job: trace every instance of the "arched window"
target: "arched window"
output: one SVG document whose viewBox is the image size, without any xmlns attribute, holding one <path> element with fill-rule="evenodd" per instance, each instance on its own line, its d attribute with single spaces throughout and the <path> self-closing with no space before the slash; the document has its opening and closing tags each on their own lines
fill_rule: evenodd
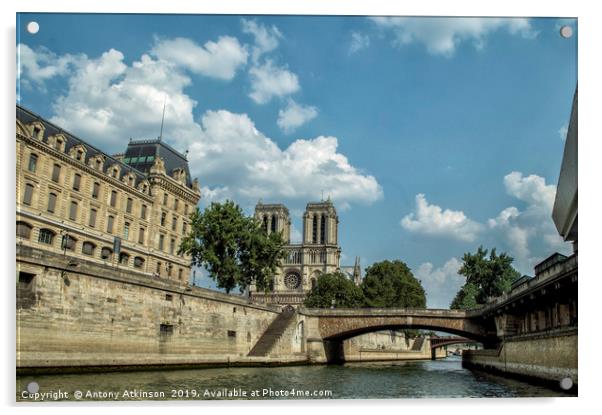
<svg viewBox="0 0 602 415">
<path fill-rule="evenodd" d="M 26 239 L 30 239 L 31 234 L 32 226 L 25 222 L 20 221 L 16 221 L 16 234 L 18 237 Z"/>
<path fill-rule="evenodd" d="M 55 232 L 49 229 L 41 229 L 39 233 L 39 235 L 38 242 L 51 245 L 53 244 L 54 236 L 56 235 Z"/>
<path fill-rule="evenodd" d="M 121 252 L 119 256 L 119 263 L 123 265 L 128 265 L 130 256 L 128 253 L 122 252 Z"/>
<path fill-rule="evenodd" d="M 272 215 L 271 230 L 272 233 L 276 232 L 277 228 L 277 217 L 276 215 Z"/>
<path fill-rule="evenodd" d="M 112 256 L 113 252 L 111 248 L 105 247 L 103 247 L 101 251 L 101 258 L 105 260 L 108 260 L 112 258 Z"/>
<path fill-rule="evenodd" d="M 75 245 L 77 241 L 75 238 L 70 235 L 64 235 L 61 242 L 61 248 L 65 250 L 68 250 L 72 251 L 75 249 Z"/>
<path fill-rule="evenodd" d="M 82 253 L 86 255 L 90 255 L 90 256 L 94 255 L 94 253 L 96 246 L 94 243 L 87 241 L 83 243 L 82 248 Z"/>
<path fill-rule="evenodd" d="M 265 232 L 267 233 L 268 229 L 268 218 L 267 216 L 263 216 L 263 227 Z"/>
<path fill-rule="evenodd" d="M 314 215 L 312 221 L 312 243 L 317 243 L 317 239 L 318 223 L 318 219 L 317 215 Z"/>
<path fill-rule="evenodd" d="M 320 226 L 320 243 L 325 243 L 325 234 L 326 222 L 326 218 L 323 214 L 321 217 Z"/>
<path fill-rule="evenodd" d="M 134 267 L 137 268 L 143 268 L 144 266 L 145 260 L 141 257 L 138 256 L 134 258 Z"/>
</svg>

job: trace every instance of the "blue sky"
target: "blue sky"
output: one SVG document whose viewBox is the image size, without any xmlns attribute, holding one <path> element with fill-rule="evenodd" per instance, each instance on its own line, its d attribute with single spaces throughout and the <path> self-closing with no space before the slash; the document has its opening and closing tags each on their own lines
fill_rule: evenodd
<svg viewBox="0 0 602 415">
<path fill-rule="evenodd" d="M 18 67 L 17 95 L 20 103 L 110 153 L 123 151 L 129 138 L 155 138 L 159 131 L 163 101 L 167 97 L 164 138 L 181 150 L 188 149 L 191 169 L 203 188 L 202 206 L 213 200 L 235 199 L 249 214 L 257 200 L 287 204 L 298 236 L 304 204 L 330 194 L 339 212 L 344 266 L 360 255 L 363 268 L 382 259 L 402 259 L 426 287 L 428 306 L 446 308 L 463 281 L 457 273 L 463 254 L 482 245 L 511 253 L 520 272 L 532 274 L 532 266 L 555 251 L 571 252 L 556 234 L 550 217 L 573 95 L 577 82 L 577 21 L 548 18 L 388 18 L 370 17 L 20 14 L 17 27 Z M 561 25 L 571 25 L 574 34 L 569 40 L 558 35 Z M 26 32 L 26 24 L 34 19 L 41 27 L 35 35 Z"/>
</svg>

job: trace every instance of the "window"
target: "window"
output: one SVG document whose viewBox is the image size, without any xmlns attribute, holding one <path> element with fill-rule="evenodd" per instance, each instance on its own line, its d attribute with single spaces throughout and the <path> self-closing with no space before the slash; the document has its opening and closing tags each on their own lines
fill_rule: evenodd
<svg viewBox="0 0 602 415">
<path fill-rule="evenodd" d="M 312 243 L 317 243 L 317 234 L 318 220 L 317 216 L 313 216 L 312 223 Z"/>
<path fill-rule="evenodd" d="M 161 271 L 161 263 L 159 260 L 156 264 L 156 273 L 160 275 Z"/>
<path fill-rule="evenodd" d="M 75 245 L 77 241 L 76 239 L 69 235 L 64 235 L 61 242 L 61 248 L 64 250 L 68 250 L 72 251 L 75 249 Z"/>
<path fill-rule="evenodd" d="M 177 211 L 179 203 L 178 199 L 176 198 L 174 198 L 174 210 L 176 210 Z"/>
<path fill-rule="evenodd" d="M 138 243 L 143 244 L 144 244 L 145 230 L 145 229 L 141 227 L 139 230 L 139 234 Z"/>
<path fill-rule="evenodd" d="M 82 150 L 78 150 L 76 154 L 76 158 L 78 161 L 82 161 L 83 157 L 83 152 Z"/>
<path fill-rule="evenodd" d="M 172 335 L 173 333 L 173 325 L 169 324 L 160 324 L 160 335 L 166 336 L 167 335 Z"/>
<path fill-rule="evenodd" d="M 129 239 L 129 234 L 130 224 L 129 222 L 125 222 L 124 225 L 124 239 L 127 240 Z"/>
<path fill-rule="evenodd" d="M 166 294 L 165 296 L 165 300 L 168 301 L 173 301 L 173 295 L 171 294 Z"/>
<path fill-rule="evenodd" d="M 25 189 L 23 199 L 23 204 L 27 205 L 31 205 L 32 201 L 34 186 L 29 183 L 25 185 Z"/>
<path fill-rule="evenodd" d="M 168 201 L 168 194 L 166 193 L 164 193 L 163 202 L 164 205 L 167 205 Z"/>
<path fill-rule="evenodd" d="M 146 216 L 147 206 L 143 204 L 142 206 L 141 204 L 141 211 L 140 216 L 142 219 L 146 219 Z"/>
<path fill-rule="evenodd" d="M 99 159 L 97 159 L 96 162 L 96 167 L 98 170 L 102 170 L 102 161 Z"/>
<path fill-rule="evenodd" d="M 126 204 L 126 212 L 131 214 L 132 212 L 133 199 L 132 198 L 128 198 Z"/>
<path fill-rule="evenodd" d="M 177 216 L 174 215 L 172 219 L 172 231 L 176 231 L 177 225 Z"/>
<path fill-rule="evenodd" d="M 160 224 L 161 226 L 165 226 L 166 217 L 166 213 L 164 212 L 162 212 L 161 217 Z"/>
<path fill-rule="evenodd" d="M 188 215 L 188 208 L 189 208 L 187 204 L 184 204 L 184 214 L 187 215 Z"/>
<path fill-rule="evenodd" d="M 119 263 L 123 265 L 128 265 L 129 261 L 130 255 L 124 252 L 121 252 L 119 256 Z"/>
<path fill-rule="evenodd" d="M 112 233 L 113 232 L 114 218 L 113 216 L 108 216 L 107 225 L 107 231 L 108 233 Z"/>
<path fill-rule="evenodd" d="M 60 176 L 61 166 L 57 164 L 54 164 L 52 172 L 52 177 L 51 177 L 53 181 L 58 183 L 60 178 Z"/>
<path fill-rule="evenodd" d="M 81 175 L 80 174 L 76 174 L 74 175 L 73 186 L 73 190 L 78 191 L 80 190 L 81 179 Z"/>
<path fill-rule="evenodd" d="M 95 227 L 96 222 L 97 210 L 95 209 L 91 209 L 90 212 L 88 225 L 91 227 Z"/>
<path fill-rule="evenodd" d="M 164 237 L 165 239 L 164 235 L 160 235 L 159 238 L 159 249 L 162 250 L 164 249 Z"/>
<path fill-rule="evenodd" d="M 170 254 L 172 254 L 173 256 L 175 249 L 175 239 L 171 239 L 170 242 Z"/>
<path fill-rule="evenodd" d="M 231 330 L 227 330 L 227 337 L 232 338 L 236 338 L 236 331 Z"/>
<path fill-rule="evenodd" d="M 54 193 L 50 193 L 48 199 L 48 209 L 47 207 L 48 212 L 53 213 L 54 213 L 56 205 L 56 203 L 57 195 Z"/>
<path fill-rule="evenodd" d="M 321 216 L 320 227 L 320 243 L 325 243 L 325 232 L 326 222 L 326 218 L 325 216 Z"/>
<path fill-rule="evenodd" d="M 100 184 L 97 182 L 96 181 L 93 185 L 92 198 L 98 199 L 99 198 L 100 190 Z"/>
<path fill-rule="evenodd" d="M 28 239 L 30 238 L 31 234 L 32 226 L 25 222 L 20 221 L 16 221 L 16 235 L 21 238 Z"/>
<path fill-rule="evenodd" d="M 110 205 L 111 207 L 115 207 L 116 206 L 117 198 L 117 191 L 113 190 L 111 192 L 110 201 Z"/>
<path fill-rule="evenodd" d="M 137 268 L 143 268 L 144 266 L 145 261 L 143 258 L 139 257 L 135 257 L 134 260 L 134 267 Z"/>
<path fill-rule="evenodd" d="M 186 234 L 187 230 L 187 223 L 185 222 L 183 222 L 182 227 L 182 233 L 185 234 Z"/>
<path fill-rule="evenodd" d="M 28 286 L 33 282 L 35 275 L 35 274 L 24 272 L 20 271 L 22 272 L 19 272 L 18 282 L 20 286 L 24 287 Z"/>
<path fill-rule="evenodd" d="M 119 172 L 117 168 L 114 168 L 112 171 L 112 177 L 114 178 L 118 178 L 118 174 Z"/>
<path fill-rule="evenodd" d="M 38 242 L 46 244 L 52 245 L 55 234 L 52 230 L 48 229 L 41 229 L 39 233 L 39 237 Z"/>
<path fill-rule="evenodd" d="M 69 219 L 73 221 L 76 221 L 77 217 L 77 211 L 78 205 L 76 201 L 71 201 L 69 215 Z"/>
<path fill-rule="evenodd" d="M 183 270 L 182 268 L 179 268 L 178 273 L 178 279 L 181 280 L 182 280 Z"/>
<path fill-rule="evenodd" d="M 41 129 L 39 127 L 35 126 L 34 126 L 33 130 L 33 134 L 34 138 L 40 138 Z"/>
<path fill-rule="evenodd" d="M 277 220 L 278 220 L 276 215 L 272 215 L 271 228 L 271 232 L 274 233 L 276 232 L 277 228 Z"/>
<path fill-rule="evenodd" d="M 55 143 L 55 149 L 58 151 L 63 151 L 63 140 L 59 139 L 57 139 Z"/>
<path fill-rule="evenodd" d="M 106 247 L 103 247 L 101 251 L 101 258 L 105 260 L 111 259 L 113 252 L 110 248 Z"/>
<path fill-rule="evenodd" d="M 37 167 L 37 163 L 38 157 L 37 155 L 32 153 L 30 156 L 28 166 L 28 170 L 31 172 L 35 172 Z"/>
<path fill-rule="evenodd" d="M 96 246 L 91 242 L 87 241 L 82 244 L 82 252 L 83 254 L 91 256 L 95 254 L 94 253 Z"/>
</svg>

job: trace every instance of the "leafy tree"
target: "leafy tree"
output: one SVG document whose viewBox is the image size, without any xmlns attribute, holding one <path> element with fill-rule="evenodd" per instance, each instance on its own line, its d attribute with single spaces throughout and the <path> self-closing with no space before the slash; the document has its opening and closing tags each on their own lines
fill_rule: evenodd
<svg viewBox="0 0 602 415">
<path fill-rule="evenodd" d="M 358 308 L 363 306 L 364 302 L 364 297 L 361 288 L 357 286 L 342 273 L 331 273 L 319 275 L 315 285 L 310 292 L 305 300 L 304 305 L 308 307 L 317 308 L 329 308 L 333 305 L 338 308 Z"/>
<path fill-rule="evenodd" d="M 484 304 L 488 297 L 496 297 L 510 290 L 512 282 L 519 278 L 521 274 L 512 267 L 513 258 L 504 253 L 498 256 L 494 247 L 487 258 L 488 250 L 480 246 L 475 254 L 465 253 L 463 257 L 463 264 L 458 273 L 466 277 L 466 282 L 454 299 L 451 306 L 453 308 L 473 308 L 480 304 Z"/>
<path fill-rule="evenodd" d="M 366 301 L 366 306 L 371 307 L 379 307 L 422 308 L 426 307 L 426 299 L 425 292 L 420 281 L 415 278 L 410 269 L 404 262 L 398 260 L 392 261 L 387 260 L 374 264 L 367 268 L 365 277 L 361 285 Z"/>
<path fill-rule="evenodd" d="M 477 287 L 471 283 L 466 283 L 457 293 L 452 302 L 450 306 L 451 309 L 457 309 L 464 310 L 477 308 L 478 304 L 477 303 L 476 298 L 478 291 Z"/>
<path fill-rule="evenodd" d="M 216 281 L 219 288 L 225 289 L 228 293 L 237 285 L 242 293 L 253 281 L 259 290 L 267 290 L 271 287 L 275 270 L 284 255 L 283 246 L 284 242 L 280 233 L 274 233 L 267 235 L 258 221 L 251 217 L 246 217 L 243 213 L 241 208 L 232 201 L 227 201 L 223 203 L 213 203 L 201 213 L 198 208 L 190 215 L 191 225 L 190 233 L 184 236 L 178 252 L 191 255 L 193 265 L 203 266 L 208 270 L 210 277 Z"/>
</svg>

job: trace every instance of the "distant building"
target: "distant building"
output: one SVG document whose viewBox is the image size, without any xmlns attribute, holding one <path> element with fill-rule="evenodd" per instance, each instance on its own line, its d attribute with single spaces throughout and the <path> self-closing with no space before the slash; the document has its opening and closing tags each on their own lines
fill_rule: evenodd
<svg viewBox="0 0 602 415">
<path fill-rule="evenodd" d="M 167 278 L 184 283 L 188 283 L 191 264 L 190 258 L 177 253 L 182 236 L 189 230 L 189 216 L 201 198 L 198 181 L 191 179 L 186 157 L 160 140 L 129 141 L 125 154 L 111 156 L 26 109 L 17 105 L 16 124 L 16 173 L 17 189 L 16 230 L 17 244 L 67 256 L 77 261 L 78 258 L 156 277 Z M 36 267 L 18 263 L 18 271 L 36 274 Z"/>
<path fill-rule="evenodd" d="M 275 276 L 273 289 L 271 293 L 258 292 L 255 287 L 251 287 L 250 296 L 253 301 L 264 303 L 287 304 L 297 305 L 302 303 L 308 293 L 316 283 L 319 276 L 325 273 L 342 272 L 358 284 L 361 279 L 358 259 L 354 267 L 340 267 L 341 250 L 338 244 L 338 230 L 339 218 L 332 202 L 329 198 L 327 201 L 308 203 L 303 218 L 302 243 L 294 244 L 290 242 L 291 230 L 291 223 L 288 210 L 283 204 L 268 204 L 258 203 L 255 208 L 255 218 L 261 221 L 266 232 L 281 232 L 285 241 L 286 256 Z"/>
</svg>

